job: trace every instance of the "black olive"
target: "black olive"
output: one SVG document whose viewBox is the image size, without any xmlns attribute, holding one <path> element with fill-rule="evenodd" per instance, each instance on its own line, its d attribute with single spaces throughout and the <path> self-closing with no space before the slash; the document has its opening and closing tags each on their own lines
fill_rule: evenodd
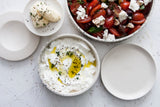
<svg viewBox="0 0 160 107">
<path fill-rule="evenodd" d="M 91 2 L 93 0 L 87 0 L 87 2 Z"/>
<path fill-rule="evenodd" d="M 127 25 L 129 21 L 128 17 L 127 19 L 126 19 L 120 23 L 123 25 Z"/>
<path fill-rule="evenodd" d="M 106 11 L 107 15 L 110 16 L 114 13 L 110 10 L 112 9 L 107 8 Z"/>
<path fill-rule="evenodd" d="M 122 34 L 126 33 L 125 32 L 125 29 L 123 25 L 121 23 L 118 27 L 118 31 Z"/>
<path fill-rule="evenodd" d="M 129 9 L 127 9 L 126 12 L 129 16 L 132 16 L 133 15 L 133 11 Z"/>
</svg>

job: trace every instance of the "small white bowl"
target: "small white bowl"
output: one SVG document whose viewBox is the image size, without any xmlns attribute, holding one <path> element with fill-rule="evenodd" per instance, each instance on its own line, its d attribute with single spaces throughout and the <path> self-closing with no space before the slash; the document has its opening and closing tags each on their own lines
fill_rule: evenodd
<svg viewBox="0 0 160 107">
<path fill-rule="evenodd" d="M 61 35 L 57 37 L 55 37 L 50 41 L 42 48 L 41 53 L 39 57 L 39 63 L 40 65 L 41 57 L 41 56 L 44 50 L 51 42 L 56 40 L 59 39 L 68 38 L 77 39 L 82 41 L 86 43 L 92 51 L 94 56 L 95 56 L 96 62 L 96 72 L 94 76 L 94 80 L 93 80 L 92 84 L 89 84 L 91 85 L 87 88 L 80 91 L 68 94 L 64 94 L 59 92 L 54 91 L 56 90 L 50 89 L 47 85 L 43 80 L 44 79 L 40 77 L 44 85 L 46 85 L 47 88 L 51 91 L 58 95 L 65 96 L 74 96 L 79 95 L 85 92 L 91 88 L 94 84 L 98 78 L 100 73 L 100 60 L 97 52 L 95 48 L 90 42 L 83 38 L 77 35 L 73 34 L 64 34 L 62 35 Z M 37 71 L 40 72 L 40 69 Z"/>
<path fill-rule="evenodd" d="M 58 1 L 56 0 L 30 0 L 26 6 L 24 12 L 24 21 L 26 26 L 30 31 L 36 35 L 41 36 L 49 36 L 57 32 L 61 27 L 64 21 L 64 11 L 62 7 Z M 35 28 L 32 23 L 32 21 L 30 15 L 30 10 L 31 6 L 37 1 L 45 1 L 48 5 L 49 6 L 50 6 L 54 9 L 60 14 L 61 18 L 58 22 L 54 23 L 50 22 L 49 23 L 46 27 L 39 28 Z"/>
<path fill-rule="evenodd" d="M 26 27 L 23 22 L 23 14 L 19 12 L 10 12 L 2 15 L 0 15 L 0 21 L 1 19 L 0 28 L 0 57 L 4 58 L 4 59 L 12 61 L 17 61 L 22 60 L 28 57 L 35 51 L 38 46 L 40 39 L 40 37 L 33 35 Z"/>
<path fill-rule="evenodd" d="M 153 3 L 149 14 L 146 19 L 146 21 L 144 22 L 140 28 L 133 33 L 124 37 L 117 39 L 114 41 L 105 41 L 107 40 L 97 38 L 89 34 L 85 31 L 76 23 L 71 14 L 70 10 L 68 6 L 67 0 L 66 1 L 66 8 L 68 12 L 69 16 L 73 23 L 80 32 L 81 32 L 86 36 L 97 41 L 104 42 L 110 42 L 108 43 L 112 42 L 110 43 L 114 42 L 117 42 L 125 40 L 137 34 L 137 32 L 138 32 L 145 26 L 149 19 L 151 14 L 152 14 L 155 2 L 155 0 L 153 0 Z"/>
</svg>

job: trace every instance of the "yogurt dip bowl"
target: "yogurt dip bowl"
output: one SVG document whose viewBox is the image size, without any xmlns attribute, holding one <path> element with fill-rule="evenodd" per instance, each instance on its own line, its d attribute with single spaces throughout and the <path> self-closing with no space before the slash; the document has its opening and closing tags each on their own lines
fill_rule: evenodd
<svg viewBox="0 0 160 107">
<path fill-rule="evenodd" d="M 137 10 L 134 11 L 135 7 L 135 0 L 131 0 L 127 0 L 127 5 L 129 1 L 130 3 L 129 7 L 125 10 L 125 3 L 121 7 L 121 3 L 120 3 L 117 5 L 118 2 L 114 1 L 115 2 L 109 1 L 109 3 L 104 1 L 108 1 L 107 0 L 82 0 L 81 2 L 79 1 L 76 2 L 76 0 L 66 0 L 66 7 L 70 18 L 78 30 L 84 34 L 86 36 L 92 39 L 102 42 L 116 42 L 120 41 L 125 40 L 133 36 L 143 28 L 146 24 L 153 10 L 155 0 L 144 0 L 146 1 L 139 0 L 143 2 L 141 6 L 139 6 Z M 119 25 L 115 25 L 116 20 L 114 19 L 119 20 L 121 27 L 126 28 L 122 31 L 126 31 L 124 32 L 127 33 L 122 35 L 119 31 Z M 140 20 L 138 15 L 138 19 L 134 18 L 133 17 L 133 16 L 137 16 L 137 13 L 143 13 L 143 18 L 142 16 Z M 114 8 L 111 15 L 110 16 L 107 12 L 109 7 L 110 11 L 112 7 Z M 116 6 L 114 6 L 110 7 L 110 2 L 114 5 L 116 2 Z M 125 19 L 126 15 L 127 17 L 127 19 L 120 22 L 121 19 Z M 128 10 L 132 12 L 132 15 L 129 15 L 130 13 Z M 123 3 L 123 0 L 120 0 L 118 1 Z M 125 22 L 126 20 L 127 24 L 121 24 Z M 114 20 L 114 24 L 113 21 L 110 21 L 112 18 Z M 140 5 L 140 3 L 136 3 L 136 5 Z M 118 17 L 120 13 L 122 17 Z M 115 10 L 119 10 L 117 12 L 113 11 Z M 143 10 L 139 10 L 143 8 Z M 134 25 L 134 29 L 133 27 L 132 25 Z M 116 15 L 114 14 L 119 13 Z M 96 30 L 96 33 L 92 33 L 95 32 Z M 99 2 L 97 3 L 96 1 L 97 1 Z M 92 13 L 93 15 L 93 16 L 91 15 Z M 123 8 L 124 5 L 124 10 Z M 117 33 L 118 31 L 118 35 Z"/>
<path fill-rule="evenodd" d="M 75 96 L 81 94 L 85 92 L 93 86 L 97 79 L 99 75 L 100 71 L 100 62 L 98 54 L 93 45 L 92 45 L 86 40 L 79 36 L 72 34 L 66 34 L 55 38 L 49 42 L 47 44 L 42 50 L 42 51 L 39 57 L 39 71 L 38 71 L 43 84 L 45 84 L 47 88 L 56 94 L 63 96 Z"/>
</svg>

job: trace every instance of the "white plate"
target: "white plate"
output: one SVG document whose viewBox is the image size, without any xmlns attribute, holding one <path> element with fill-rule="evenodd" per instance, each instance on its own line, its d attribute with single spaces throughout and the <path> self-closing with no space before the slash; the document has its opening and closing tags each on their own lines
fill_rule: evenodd
<svg viewBox="0 0 160 107">
<path fill-rule="evenodd" d="M 106 54 L 103 60 L 101 68 L 101 75 L 102 81 L 107 90 L 113 95 L 121 99 L 127 100 L 131 100 L 139 98 L 143 96 L 149 92 L 153 86 L 155 81 L 156 75 L 156 67 L 153 59 L 149 53 L 144 49 L 141 47 L 131 44 L 123 44 L 125 45 L 120 45 L 114 48 L 109 52 Z"/>
<path fill-rule="evenodd" d="M 15 61 L 21 60 L 26 58 L 32 54 L 35 50 L 37 47 L 39 43 L 40 38 L 34 35 L 30 32 L 28 31 L 23 22 L 23 15 L 21 13 L 17 12 L 11 12 L 4 14 L 0 16 L 0 50 L 0 57 L 1 57 L 8 60 Z"/>
<path fill-rule="evenodd" d="M 24 19 L 26 27 L 33 33 L 36 35 L 41 36 L 49 36 L 55 33 L 59 30 L 63 23 L 64 19 L 64 12 L 62 7 L 61 6 L 59 2 L 56 1 L 58 0 L 30 0 L 28 4 L 26 6 L 24 12 Z M 45 1 L 48 5 L 49 6 L 50 6 L 55 10 L 61 15 L 61 18 L 58 22 L 54 23 L 49 22 L 49 24 L 45 27 L 40 28 L 36 28 L 33 26 L 32 21 L 30 15 L 30 9 L 32 6 L 36 1 Z"/>
<path fill-rule="evenodd" d="M 68 94 L 69 93 L 64 94 L 60 92 L 58 92 L 51 88 L 45 83 L 43 77 L 42 79 L 40 75 L 40 77 L 43 83 L 44 84 L 45 84 L 47 88 L 56 94 L 63 96 L 76 96 L 81 94 L 85 92 L 91 88 L 94 84 L 98 78 L 100 73 L 100 60 L 97 52 L 94 46 L 88 41 L 80 36 L 73 34 L 63 34 L 61 35 L 57 35 L 59 36 L 55 37 L 51 40 L 42 48 L 41 53 L 39 57 L 39 64 L 41 63 L 41 59 L 42 53 L 43 53 L 45 48 L 47 48 L 48 45 L 52 42 L 58 39 L 69 38 L 76 39 L 77 41 L 77 39 L 85 43 L 87 44 L 85 45 L 89 45 L 88 46 L 93 52 L 94 57 L 95 55 L 96 63 L 96 73 L 95 73 L 93 82 L 89 85 L 90 86 L 82 90 L 72 93 Z M 41 72 L 40 70 L 39 68 L 39 72 Z"/>
</svg>

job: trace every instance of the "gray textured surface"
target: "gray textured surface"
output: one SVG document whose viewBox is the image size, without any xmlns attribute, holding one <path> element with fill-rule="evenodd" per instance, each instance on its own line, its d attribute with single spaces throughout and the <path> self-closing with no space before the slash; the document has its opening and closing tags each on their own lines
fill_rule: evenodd
<svg viewBox="0 0 160 107">
<path fill-rule="evenodd" d="M 137 100 L 131 101 L 124 101 L 116 98 L 111 95 L 106 91 L 101 82 L 100 77 L 94 86 L 90 90 L 83 94 L 79 96 L 73 97 L 64 97 L 58 96 L 54 94 L 44 87 L 41 82 L 37 73 L 37 58 L 43 45 L 52 37 L 48 37 L 42 38 L 39 46 L 35 53 L 27 59 L 19 62 L 11 62 L 4 60 L 0 58 L 0 107 L 160 107 L 160 77 L 159 73 L 160 69 L 160 32 L 159 28 L 160 22 L 160 14 L 159 9 L 160 1 L 157 0 L 153 13 L 150 20 L 144 28 L 143 30 L 133 37 L 125 41 L 118 43 L 102 43 L 91 40 L 85 37 L 87 39 L 95 46 L 99 54 L 101 61 L 105 54 L 113 47 L 119 44 L 128 43 L 132 43 L 137 44 L 143 47 L 149 51 L 153 56 L 156 62 L 157 66 L 157 79 L 156 83 L 151 92 L 142 98 Z M 13 10 L 22 11 L 28 0 L 1 0 L 0 7 L 0 14 Z M 66 9 L 65 9 L 65 20 L 63 25 L 59 32 L 54 35 L 65 33 L 72 33 L 79 34 L 75 28 L 71 23 L 68 17 Z M 65 8 L 64 0 L 59 0 L 59 1 Z"/>
</svg>

